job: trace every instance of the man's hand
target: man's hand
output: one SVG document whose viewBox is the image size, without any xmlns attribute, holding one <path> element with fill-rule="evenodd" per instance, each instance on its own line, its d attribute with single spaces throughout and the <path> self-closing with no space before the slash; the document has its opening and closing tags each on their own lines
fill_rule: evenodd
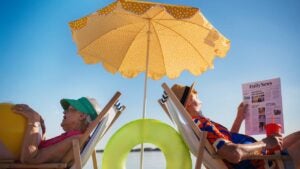
<svg viewBox="0 0 300 169">
<path fill-rule="evenodd" d="M 248 104 L 243 104 L 243 103 L 242 101 L 238 107 L 237 112 L 237 113 L 236 117 L 233 123 L 232 127 L 230 131 L 234 133 L 238 133 L 240 129 L 242 123 L 245 118 L 246 114 L 246 110 L 248 106 Z"/>
<path fill-rule="evenodd" d="M 276 136 L 270 136 L 263 139 L 262 140 L 266 145 L 266 147 L 264 148 L 268 149 L 272 149 L 280 147 L 280 150 L 282 150 L 283 140 L 282 136 L 278 136 L 280 135 Z"/>
<path fill-rule="evenodd" d="M 244 104 L 242 101 L 238 107 L 236 119 L 243 121 L 245 119 L 246 113 L 246 109 L 248 108 L 248 104 Z"/>
</svg>

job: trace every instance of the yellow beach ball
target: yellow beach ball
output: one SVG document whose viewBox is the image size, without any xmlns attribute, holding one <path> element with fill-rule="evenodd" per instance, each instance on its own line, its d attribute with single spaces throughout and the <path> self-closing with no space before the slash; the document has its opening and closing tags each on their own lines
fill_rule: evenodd
<svg viewBox="0 0 300 169">
<path fill-rule="evenodd" d="M 20 155 L 21 148 L 26 127 L 27 119 L 21 115 L 17 114 L 13 111 L 11 109 L 13 105 L 14 104 L 6 103 L 0 103 L 0 142 L 13 154 L 15 158 L 18 158 Z"/>
</svg>

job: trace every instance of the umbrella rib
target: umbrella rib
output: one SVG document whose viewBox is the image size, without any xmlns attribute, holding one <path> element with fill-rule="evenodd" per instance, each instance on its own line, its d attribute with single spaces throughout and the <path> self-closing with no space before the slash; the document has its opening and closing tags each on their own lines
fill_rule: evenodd
<svg viewBox="0 0 300 169">
<path fill-rule="evenodd" d="M 114 12 L 115 15 L 124 16 L 122 15 L 136 17 L 141 18 L 145 20 L 147 20 L 150 18 L 148 17 L 142 17 L 136 14 L 128 12 Z M 151 16 L 151 21 L 174 21 L 174 19 L 160 19 L 154 18 L 164 12 L 164 10 L 162 10 L 153 16 Z M 212 29 L 206 27 L 202 25 L 197 24 L 193 22 L 189 22 L 191 21 L 181 19 L 180 21 L 183 22 L 187 23 L 201 27 L 206 30 L 209 31 Z"/>
<path fill-rule="evenodd" d="M 135 17 L 142 18 L 143 20 L 147 20 L 148 18 L 141 17 L 135 14 L 128 12 L 115 12 L 112 14 L 116 15 L 123 16 L 123 15 Z M 116 28 L 114 29 L 112 29 L 102 35 L 101 36 L 101 37 L 106 35 L 107 34 L 111 32 L 125 27 L 128 26 L 133 25 L 138 23 L 130 23 Z M 99 39 L 97 38 L 94 39 L 96 40 L 93 40 L 85 46 L 79 50 L 84 50 L 86 48 L 91 44 L 97 40 Z M 159 12 L 156 16 L 161 13 L 164 11 L 160 11 L 162 12 Z"/>
<path fill-rule="evenodd" d="M 207 64 L 208 64 L 207 60 L 206 60 L 200 52 L 200 51 L 197 50 L 196 47 L 185 38 L 183 36 L 182 37 L 180 33 L 162 24 L 158 22 L 154 22 L 162 26 L 167 28 L 168 29 L 172 31 L 178 35 L 180 35 L 178 36 L 185 40 L 188 44 L 191 44 L 189 45 L 193 47 L 193 48 L 201 57 L 206 63 Z"/>
<path fill-rule="evenodd" d="M 152 28 L 153 26 L 155 36 L 157 37 L 160 49 L 162 54 L 163 54 L 163 50 L 161 46 L 160 40 L 156 29 L 155 28 L 155 27 L 151 21 Z M 163 56 L 163 65 L 165 65 L 165 60 Z M 166 74 L 167 73 L 166 70 L 167 70 L 164 66 L 165 70 Z"/>
<path fill-rule="evenodd" d="M 142 27 L 141 30 L 139 30 L 135 37 L 133 39 L 131 43 L 130 42 L 130 46 L 127 48 L 126 52 L 127 51 L 125 54 L 125 56 L 124 56 L 120 65 L 118 68 L 118 71 L 122 65 L 124 59 L 127 54 L 133 43 L 132 42 L 134 42 L 138 35 L 142 32 L 146 25 Z"/>
<path fill-rule="evenodd" d="M 187 20 L 179 20 L 182 22 L 188 23 L 194 25 L 199 26 L 208 31 L 212 30 L 211 29 L 206 27 L 202 25 L 197 24 L 193 22 L 191 22 Z M 161 21 L 174 21 L 174 19 L 156 19 L 154 20 Z"/>
<path fill-rule="evenodd" d="M 101 34 L 100 38 L 108 34 L 113 31 L 121 29 L 125 27 L 130 26 L 135 24 L 137 23 L 132 23 L 128 24 L 118 27 L 114 29 L 112 29 L 108 31 L 102 35 Z M 87 44 L 87 45 L 80 49 L 80 51 L 85 49 L 91 44 L 100 39 L 96 38 L 94 39 L 96 40 L 93 40 Z M 132 32 L 134 32 L 133 30 Z"/>
</svg>

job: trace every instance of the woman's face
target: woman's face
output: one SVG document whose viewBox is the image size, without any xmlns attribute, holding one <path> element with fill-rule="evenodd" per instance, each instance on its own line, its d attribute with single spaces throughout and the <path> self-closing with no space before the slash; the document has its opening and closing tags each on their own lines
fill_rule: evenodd
<svg viewBox="0 0 300 169">
<path fill-rule="evenodd" d="M 185 108 L 186 108 L 187 111 L 192 115 L 199 115 L 200 109 L 201 111 L 202 103 L 198 97 L 198 95 L 197 91 L 193 90 L 190 95 L 187 99 Z"/>
<path fill-rule="evenodd" d="M 61 127 L 65 130 L 63 131 L 80 130 L 81 121 L 86 118 L 86 115 L 78 111 L 74 108 L 71 106 L 69 106 L 68 109 L 63 112 L 64 114 L 62 122 L 61 123 Z"/>
</svg>

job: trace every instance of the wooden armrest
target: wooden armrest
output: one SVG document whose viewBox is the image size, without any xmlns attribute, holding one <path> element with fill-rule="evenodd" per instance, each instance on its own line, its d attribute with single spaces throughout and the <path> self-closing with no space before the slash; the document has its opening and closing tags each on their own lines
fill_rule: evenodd
<svg viewBox="0 0 300 169">
<path fill-rule="evenodd" d="M 254 155 L 247 158 L 248 159 L 255 159 L 270 160 L 291 160 L 291 157 L 287 155 L 275 154 L 271 155 Z M 216 159 L 224 159 L 224 158 L 217 154 L 211 154 L 212 157 Z"/>
<path fill-rule="evenodd" d="M 206 130 L 205 132 L 203 132 L 205 131 L 201 132 L 201 138 L 200 138 L 198 151 L 197 158 L 196 162 L 195 169 L 201 169 L 201 165 L 202 165 L 203 158 L 205 147 L 205 141 L 207 134 Z"/>
<path fill-rule="evenodd" d="M 0 160 L 0 163 L 13 163 L 15 161 L 13 160 L 2 160 L 4 159 Z"/>
<path fill-rule="evenodd" d="M 73 139 L 72 141 L 73 153 L 74 159 L 74 163 L 75 169 L 81 169 L 82 167 L 81 159 L 80 154 L 80 144 L 78 139 Z"/>
<path fill-rule="evenodd" d="M 34 168 L 32 169 L 39 168 L 60 168 L 62 169 L 67 167 L 67 164 L 65 163 L 52 163 L 36 164 L 30 164 L 14 163 L 0 163 L 0 168 Z"/>
<path fill-rule="evenodd" d="M 248 158 L 251 159 L 259 159 L 274 160 L 279 160 L 277 159 L 287 160 L 291 159 L 290 156 L 286 155 L 276 154 L 272 154 L 274 155 L 255 155 Z"/>
</svg>

